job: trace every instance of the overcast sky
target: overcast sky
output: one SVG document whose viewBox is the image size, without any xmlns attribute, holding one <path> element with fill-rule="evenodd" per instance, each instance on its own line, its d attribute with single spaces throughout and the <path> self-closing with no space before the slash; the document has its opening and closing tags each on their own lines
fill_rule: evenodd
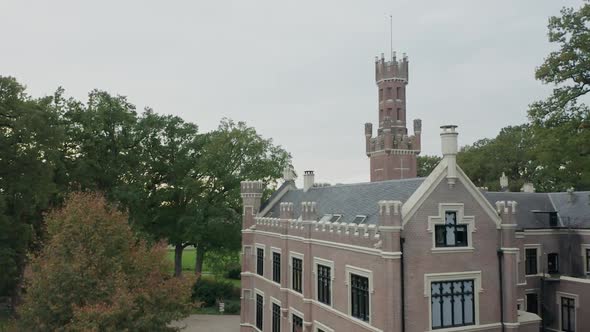
<svg viewBox="0 0 590 332">
<path fill-rule="evenodd" d="M 423 154 L 440 154 L 439 126 L 450 123 L 459 125 L 459 145 L 470 144 L 480 138 L 495 136 L 502 127 L 524 123 L 528 104 L 547 95 L 551 89 L 534 80 L 534 70 L 553 47 L 547 40 L 547 20 L 564 5 L 579 7 L 582 1 L 531 0 L 457 1 L 421 1 L 403 0 L 375 1 L 312 0 L 188 1 L 52 1 L 0 0 L 0 75 L 16 77 L 34 97 L 50 94 L 62 85 L 68 95 L 85 101 L 88 92 L 96 88 L 127 96 L 140 110 L 148 105 L 160 113 L 174 114 L 199 125 L 201 131 L 214 130 L 222 116 L 244 121 L 292 153 L 294 166 L 300 175 L 307 169 L 316 170 L 316 180 L 330 183 L 369 181 L 369 165 L 364 149 L 364 122 L 377 122 L 377 90 L 374 79 L 374 56 L 389 50 L 388 14 L 393 14 L 393 48 L 400 53 L 407 52 L 410 62 L 410 83 L 407 89 L 407 119 L 421 118 L 423 122 Z"/>
</svg>

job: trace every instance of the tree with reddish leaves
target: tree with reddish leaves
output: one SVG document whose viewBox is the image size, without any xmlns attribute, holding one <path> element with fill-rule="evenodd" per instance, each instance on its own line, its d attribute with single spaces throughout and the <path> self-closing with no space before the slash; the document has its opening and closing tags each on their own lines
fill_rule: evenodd
<svg viewBox="0 0 590 332">
<path fill-rule="evenodd" d="M 53 211 L 46 216 L 47 240 L 39 255 L 32 258 L 27 280 L 27 289 L 23 303 L 19 310 L 21 329 L 28 331 L 117 331 L 121 330 L 138 331 L 174 331 L 168 324 L 173 320 L 181 318 L 190 312 L 190 291 L 193 280 L 189 278 L 172 278 L 169 274 L 169 263 L 166 259 L 164 245 L 150 246 L 135 237 L 128 223 L 128 216 L 109 205 L 102 195 L 87 193 L 75 193 L 68 196 L 63 208 Z"/>
</svg>

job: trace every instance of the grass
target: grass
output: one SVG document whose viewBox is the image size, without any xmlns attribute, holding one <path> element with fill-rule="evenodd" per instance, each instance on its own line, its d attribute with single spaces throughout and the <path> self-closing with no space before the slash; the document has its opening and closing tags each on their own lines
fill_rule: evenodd
<svg viewBox="0 0 590 332">
<path fill-rule="evenodd" d="M 182 267 L 183 273 L 194 273 L 195 268 L 196 252 L 195 248 L 188 248 L 183 251 L 182 260 Z M 234 286 L 240 288 L 241 284 L 240 280 L 232 279 L 227 278 L 223 276 L 215 276 L 207 265 L 205 260 L 203 268 L 203 273 L 202 277 L 211 279 L 227 281 L 231 282 Z M 168 249 L 167 258 L 172 262 L 174 262 L 174 249 Z M 172 266 L 171 274 L 174 270 L 174 267 Z"/>
</svg>

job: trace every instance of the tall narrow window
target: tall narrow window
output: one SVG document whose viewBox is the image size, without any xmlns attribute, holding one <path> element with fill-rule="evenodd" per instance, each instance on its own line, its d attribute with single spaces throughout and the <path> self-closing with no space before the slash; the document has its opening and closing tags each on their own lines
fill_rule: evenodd
<svg viewBox="0 0 590 332">
<path fill-rule="evenodd" d="M 263 326 L 263 296 L 259 294 L 256 294 L 256 327 L 260 330 L 262 330 Z"/>
<path fill-rule="evenodd" d="M 435 233 L 436 247 L 462 247 L 468 245 L 467 236 L 467 225 L 457 225 L 457 215 L 456 211 L 445 211 L 445 225 L 435 225 Z"/>
<path fill-rule="evenodd" d="M 528 275 L 534 275 L 538 273 L 537 270 L 537 249 L 535 248 L 526 248 L 525 251 L 525 274 Z"/>
<path fill-rule="evenodd" d="M 281 316 L 281 308 L 278 304 L 274 303 L 272 305 L 272 332 L 280 332 L 281 330 L 281 320 L 280 322 Z"/>
<path fill-rule="evenodd" d="M 387 111 L 387 116 L 390 117 L 392 116 L 392 108 L 388 108 Z"/>
<path fill-rule="evenodd" d="M 302 259 L 297 258 L 293 257 L 292 260 L 292 286 L 293 290 L 298 291 L 296 292 L 302 293 Z"/>
<path fill-rule="evenodd" d="M 318 264 L 317 267 L 317 293 L 318 301 L 327 305 L 331 305 L 331 269 L 330 267 Z"/>
<path fill-rule="evenodd" d="M 585 260 L 586 258 L 586 274 L 589 274 L 590 276 L 590 248 L 585 250 L 586 255 Z"/>
<path fill-rule="evenodd" d="M 379 101 L 382 101 L 383 99 L 383 89 L 379 89 Z"/>
<path fill-rule="evenodd" d="M 388 99 L 392 99 L 394 98 L 393 94 L 392 87 L 388 87 L 387 90 L 387 97 Z"/>
<path fill-rule="evenodd" d="M 561 330 L 565 332 L 575 332 L 575 300 L 571 298 L 563 297 L 561 299 Z"/>
<path fill-rule="evenodd" d="M 401 108 L 397 108 L 396 113 L 396 120 L 401 120 Z"/>
<path fill-rule="evenodd" d="M 458 281 L 431 282 L 431 296 L 432 328 L 435 329 L 471 325 L 475 324 L 474 311 L 475 313 L 474 286 L 474 280 L 456 280 Z"/>
<path fill-rule="evenodd" d="M 398 99 L 402 99 L 401 92 L 401 87 L 397 87 L 396 90 L 396 98 Z"/>
<path fill-rule="evenodd" d="M 257 274 L 262 276 L 264 273 L 264 249 L 260 248 L 257 248 Z"/>
<path fill-rule="evenodd" d="M 273 252 L 273 281 L 279 283 L 281 282 L 281 254 L 276 252 Z"/>
<path fill-rule="evenodd" d="M 529 312 L 533 313 L 538 314 L 538 297 L 536 293 L 530 293 L 526 294 L 526 311 Z"/>
<path fill-rule="evenodd" d="M 548 273 L 552 274 L 559 273 L 559 257 L 557 253 L 551 253 L 549 254 L 548 255 Z"/>
<path fill-rule="evenodd" d="M 369 278 L 350 273 L 351 297 L 351 314 L 352 316 L 367 322 L 369 321 L 370 313 L 369 288 Z"/>
<path fill-rule="evenodd" d="M 294 314 L 292 316 L 292 325 L 293 327 L 292 332 L 303 332 L 303 319 L 300 317 Z"/>
</svg>

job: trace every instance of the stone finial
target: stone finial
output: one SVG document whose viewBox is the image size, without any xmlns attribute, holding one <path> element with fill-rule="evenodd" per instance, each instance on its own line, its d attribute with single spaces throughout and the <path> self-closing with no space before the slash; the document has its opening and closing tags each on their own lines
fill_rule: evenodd
<svg viewBox="0 0 590 332">
<path fill-rule="evenodd" d="M 506 206 L 506 202 L 504 201 L 498 201 L 494 204 L 496 205 L 496 209 L 499 214 L 503 214 L 505 211 Z"/>
<path fill-rule="evenodd" d="M 527 193 L 534 193 L 535 191 L 535 189 L 533 183 L 529 182 L 525 182 L 520 190 Z"/>
<path fill-rule="evenodd" d="M 372 123 L 365 123 L 365 136 L 370 137 L 372 137 Z"/>
<path fill-rule="evenodd" d="M 317 208 L 317 202 L 311 201 L 307 201 L 309 202 L 301 202 L 301 214 L 302 220 L 316 220 L 317 218 L 318 213 Z"/>
<path fill-rule="evenodd" d="M 294 181 L 297 177 L 296 172 L 295 174 L 294 168 L 290 163 L 288 166 L 287 165 L 283 171 L 283 179 L 286 181 Z"/>
<path fill-rule="evenodd" d="M 414 122 L 413 123 L 414 133 L 417 134 L 421 133 L 422 126 L 422 122 L 421 119 L 416 119 L 412 121 Z"/>
<path fill-rule="evenodd" d="M 281 202 L 280 205 L 280 218 L 283 219 L 293 219 L 293 214 L 294 208 L 293 210 L 294 204 L 291 202 Z"/>
<path fill-rule="evenodd" d="M 505 172 L 502 172 L 502 176 L 500 178 L 500 186 L 502 191 L 508 191 L 508 178 L 505 174 Z"/>
</svg>

